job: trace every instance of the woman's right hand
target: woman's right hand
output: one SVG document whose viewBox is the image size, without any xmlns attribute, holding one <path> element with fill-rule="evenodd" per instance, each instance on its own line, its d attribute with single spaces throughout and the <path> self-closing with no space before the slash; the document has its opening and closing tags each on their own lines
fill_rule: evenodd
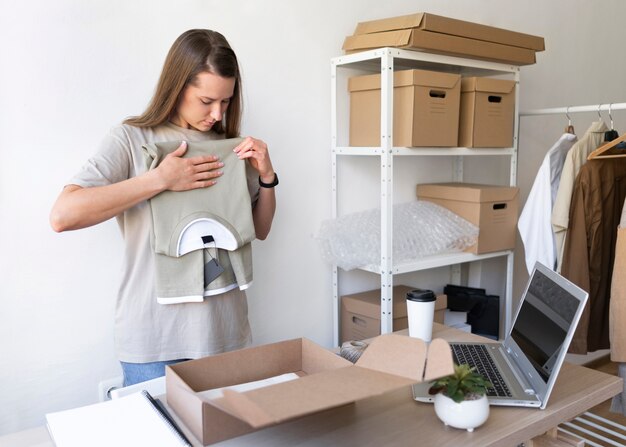
<svg viewBox="0 0 626 447">
<path fill-rule="evenodd" d="M 212 155 L 183 158 L 181 157 L 187 152 L 187 144 L 184 140 L 179 147 L 174 151 L 167 155 L 154 171 L 162 181 L 162 186 L 164 190 L 180 191 L 209 187 L 216 184 L 216 179 L 224 173 L 218 169 L 225 165 L 219 161 L 218 157 Z"/>
<path fill-rule="evenodd" d="M 58 232 L 83 228 L 98 224 L 111 218 L 165 190 L 182 191 L 212 186 L 222 174 L 218 169 L 224 165 L 214 156 L 202 156 L 187 158 L 182 158 L 187 149 L 187 144 L 183 143 L 173 152 L 167 155 L 158 167 L 143 174 L 123 181 L 102 186 L 84 188 L 71 184 L 65 187 L 54 204 L 50 217 L 50 222 L 53 229 Z"/>
</svg>

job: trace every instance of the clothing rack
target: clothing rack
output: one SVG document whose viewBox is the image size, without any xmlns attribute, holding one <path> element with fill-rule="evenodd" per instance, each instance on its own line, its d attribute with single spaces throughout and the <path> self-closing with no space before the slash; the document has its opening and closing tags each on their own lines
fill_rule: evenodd
<svg viewBox="0 0 626 447">
<path fill-rule="evenodd" d="M 592 112 L 608 111 L 611 112 L 615 110 L 626 110 L 626 103 L 613 103 L 609 104 L 588 105 L 582 106 L 572 106 L 552 108 L 534 109 L 519 112 L 519 116 L 534 116 L 538 115 L 561 114 L 568 115 L 569 113 Z"/>
</svg>

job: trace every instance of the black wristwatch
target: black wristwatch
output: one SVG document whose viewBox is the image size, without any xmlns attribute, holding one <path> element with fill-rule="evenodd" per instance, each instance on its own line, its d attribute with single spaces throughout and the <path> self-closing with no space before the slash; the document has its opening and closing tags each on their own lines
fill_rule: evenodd
<svg viewBox="0 0 626 447">
<path fill-rule="evenodd" d="M 265 183 L 262 181 L 260 175 L 259 178 L 259 186 L 265 188 L 273 188 L 279 184 L 279 180 L 277 175 L 275 172 L 274 176 L 274 180 L 270 183 Z"/>
</svg>

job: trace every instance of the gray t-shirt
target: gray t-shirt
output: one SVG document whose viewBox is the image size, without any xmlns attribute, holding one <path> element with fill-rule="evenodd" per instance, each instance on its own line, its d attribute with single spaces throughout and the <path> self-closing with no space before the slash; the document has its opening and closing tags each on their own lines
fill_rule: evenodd
<svg viewBox="0 0 626 447">
<path fill-rule="evenodd" d="M 115 342 L 119 361 L 139 363 L 185 358 L 197 358 L 244 347 L 252 342 L 247 313 L 247 300 L 244 292 L 236 288 L 220 295 L 208 297 L 201 303 L 191 303 L 163 305 L 157 303 L 155 289 L 154 253 L 150 245 L 150 233 L 151 217 L 148 204 L 145 200 L 116 217 L 125 243 L 122 270 L 122 278 L 117 298 L 115 317 Z M 198 141 L 223 138 L 213 132 L 203 132 L 182 128 L 168 123 L 152 128 L 140 128 L 123 124 L 115 127 L 106 135 L 97 152 L 68 183 L 84 187 L 104 186 L 146 173 L 146 166 L 142 144 L 177 140 Z M 258 177 L 254 170 L 248 166 L 247 173 L 249 191 L 253 205 L 258 197 Z"/>
</svg>

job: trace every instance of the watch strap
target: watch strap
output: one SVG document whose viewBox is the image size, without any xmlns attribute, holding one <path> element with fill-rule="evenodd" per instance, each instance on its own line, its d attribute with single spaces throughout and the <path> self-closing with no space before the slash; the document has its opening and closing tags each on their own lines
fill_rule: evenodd
<svg viewBox="0 0 626 447">
<path fill-rule="evenodd" d="M 270 183 L 265 183 L 262 181 L 260 175 L 258 180 L 259 182 L 259 186 L 265 188 L 273 188 L 279 184 L 279 180 L 277 175 L 278 174 L 274 173 L 274 180 Z"/>
</svg>

